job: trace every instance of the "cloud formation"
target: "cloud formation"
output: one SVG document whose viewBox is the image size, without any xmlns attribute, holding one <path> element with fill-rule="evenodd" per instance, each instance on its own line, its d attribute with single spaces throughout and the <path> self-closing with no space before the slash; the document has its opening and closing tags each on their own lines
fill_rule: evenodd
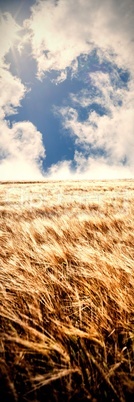
<svg viewBox="0 0 134 402">
<path fill-rule="evenodd" d="M 99 176 L 101 167 L 109 172 L 113 169 L 113 174 L 115 177 L 115 171 L 117 172 L 117 176 L 124 174 L 125 170 L 129 176 L 134 175 L 134 163 L 133 161 L 134 149 L 134 84 L 131 80 L 128 84 L 128 88 L 120 88 L 110 82 L 110 78 L 109 74 L 101 72 L 95 72 L 90 74 L 91 85 L 98 89 L 99 93 L 91 97 L 89 92 L 86 90 L 82 91 L 76 95 L 71 95 L 71 98 L 74 104 L 74 107 L 63 107 L 57 110 L 62 116 L 63 128 L 69 130 L 70 135 L 74 136 L 76 145 L 82 145 L 89 157 L 86 157 L 80 153 L 76 152 L 75 159 L 77 163 L 77 172 L 80 172 L 79 167 L 86 166 L 87 171 L 92 165 L 92 174 L 95 167 L 99 169 Z M 105 113 L 103 114 L 91 109 L 86 120 L 82 121 L 79 118 L 79 109 L 75 108 L 75 104 L 85 107 L 93 104 L 95 101 L 96 105 L 105 107 Z M 97 154 L 103 153 L 103 158 L 97 157 Z"/>
<path fill-rule="evenodd" d="M 110 165 L 108 161 L 102 157 L 94 158 L 93 157 L 85 158 L 83 154 L 76 151 L 74 158 L 77 165 L 77 169 L 73 170 L 71 165 L 71 161 L 63 161 L 51 166 L 46 177 L 50 180 L 102 180 L 127 179 L 131 179 L 134 175 L 134 169 L 131 171 L 129 167 L 118 164 Z"/>
<path fill-rule="evenodd" d="M 1 93 L 0 100 L 0 118 L 3 118 L 8 115 L 14 114 L 17 112 L 17 108 L 21 105 L 21 101 L 25 95 L 26 89 L 25 87 L 18 77 L 13 76 L 7 68 L 6 67 L 4 68 L 0 68 L 0 95 Z"/>
<path fill-rule="evenodd" d="M 4 59 L 9 50 L 19 38 L 19 35 L 20 27 L 9 13 L 4 13 L 0 15 L 0 36 L 2 39 L 2 44 L 0 48 L 0 61 L 3 66 L 4 64 Z"/>
<path fill-rule="evenodd" d="M 93 48 L 97 48 L 100 57 L 104 56 L 125 68 L 130 68 L 134 73 L 133 43 L 134 39 L 133 22 L 134 4 L 132 0 L 117 0 L 100 0 L 93 1 L 81 0 L 74 1 L 72 0 L 59 1 L 51 0 L 39 1 L 32 7 L 32 13 L 30 19 L 24 22 L 24 26 L 29 29 L 32 48 L 32 54 L 37 62 L 38 76 L 42 77 L 43 73 L 52 69 L 60 71 L 72 65 L 73 61 L 81 54 L 88 54 Z"/>
<path fill-rule="evenodd" d="M 7 13 L 1 16 L 0 27 L 0 35 L 3 39 L 3 43 L 0 49 L 0 127 L 0 180 L 33 180 L 40 179 L 43 177 L 42 173 L 41 158 L 45 157 L 45 152 L 42 141 L 42 135 L 31 122 L 27 121 L 13 123 L 11 126 L 7 118 L 11 115 L 16 114 L 27 91 L 27 89 L 21 81 L 19 77 L 14 76 L 10 71 L 10 67 L 5 60 L 5 56 L 14 45 L 18 44 L 20 27 L 11 16 L 11 15 Z"/>
<path fill-rule="evenodd" d="M 41 179 L 45 177 L 56 179 L 91 178 L 125 178 L 134 177 L 134 165 L 133 161 L 134 147 L 134 51 L 134 33 L 133 28 L 134 6 L 133 0 L 98 0 L 94 1 L 88 0 L 37 0 L 32 7 L 30 17 L 24 21 L 21 28 L 10 14 L 6 13 L 1 16 L 0 27 L 0 36 L 4 38 L 0 53 L 1 66 L 0 71 L 0 166 L 0 180 L 24 180 Z M 90 71 L 86 71 L 86 78 L 87 88 L 83 84 L 83 89 L 71 94 L 62 105 L 54 109 L 61 120 L 63 130 L 73 137 L 75 145 L 74 160 L 65 160 L 52 165 L 49 169 L 47 175 L 42 169 L 42 159 L 45 155 L 42 135 L 32 122 L 24 121 L 10 124 L 8 118 L 18 112 L 28 90 L 19 77 L 12 74 L 5 57 L 13 47 L 21 52 L 26 43 L 31 47 L 31 54 L 37 64 L 37 78 L 44 80 L 43 76 L 49 72 L 56 72 L 56 78 L 52 78 L 53 84 L 60 85 L 68 78 L 68 72 L 72 73 L 71 78 L 79 76 L 79 60 L 82 55 L 87 62 L 95 50 L 98 58 L 98 66 L 105 64 L 111 66 L 105 72 L 100 68 Z M 80 108 L 85 109 L 87 117 L 81 119 L 79 114 Z M 120 77 L 120 71 L 126 75 L 126 82 L 122 83 Z"/>
<path fill-rule="evenodd" d="M 42 166 L 41 164 L 41 160 L 45 155 L 44 148 L 42 142 L 42 135 L 31 122 L 24 121 L 22 122 L 14 123 L 10 129 L 7 122 L 0 121 L 0 133 L 1 131 L 0 140 L 0 158 L 1 162 L 0 167 L 0 176 L 1 180 L 26 180 L 39 179 L 43 178 L 41 170 Z"/>
</svg>

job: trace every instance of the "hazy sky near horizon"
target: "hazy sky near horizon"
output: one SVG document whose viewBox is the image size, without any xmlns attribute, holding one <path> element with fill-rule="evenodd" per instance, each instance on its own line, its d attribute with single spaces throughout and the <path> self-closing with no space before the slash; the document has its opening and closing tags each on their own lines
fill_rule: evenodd
<svg viewBox="0 0 134 402">
<path fill-rule="evenodd" d="M 0 36 L 1 40 L 0 55 L 0 180 L 39 180 L 45 178 L 58 179 L 99 179 L 134 178 L 134 27 L 134 0 L 27 0 L 0 0 Z"/>
</svg>

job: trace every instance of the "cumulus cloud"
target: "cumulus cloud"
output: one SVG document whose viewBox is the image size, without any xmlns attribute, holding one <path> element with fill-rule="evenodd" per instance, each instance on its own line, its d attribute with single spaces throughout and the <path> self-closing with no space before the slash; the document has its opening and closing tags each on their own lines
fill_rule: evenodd
<svg viewBox="0 0 134 402">
<path fill-rule="evenodd" d="M 2 39 L 2 44 L 0 48 L 0 118 L 4 118 L 7 115 L 15 113 L 15 108 L 19 106 L 21 100 L 24 96 L 26 89 L 19 78 L 12 75 L 9 69 L 10 65 L 7 64 L 4 57 L 8 54 L 9 50 L 13 48 L 14 44 L 19 40 L 19 35 L 20 27 L 8 12 L 0 15 L 0 36 Z"/>
<path fill-rule="evenodd" d="M 39 179 L 42 177 L 41 168 L 41 160 L 45 155 L 44 148 L 42 142 L 42 135 L 31 122 L 24 121 L 22 122 L 14 123 L 10 129 L 7 122 L 2 121 L 0 124 L 0 133 L 1 131 L 0 140 L 0 161 L 1 159 L 0 168 L 0 180 L 24 180 Z"/>
<path fill-rule="evenodd" d="M 1 93 L 0 100 L 0 118 L 3 118 L 8 115 L 14 114 L 17 112 L 17 108 L 21 105 L 21 101 L 25 95 L 26 89 L 22 82 L 21 83 L 20 79 L 12 75 L 8 69 L 4 68 L 0 68 L 0 95 Z"/>
<path fill-rule="evenodd" d="M 4 65 L 4 58 L 6 54 L 7 54 L 9 50 L 19 38 L 19 35 L 20 27 L 9 13 L 4 13 L 0 15 L 0 37 L 2 38 L 2 42 L 0 48 L 0 59 L 1 63 L 3 62 Z"/>
<path fill-rule="evenodd" d="M 82 177 L 85 179 L 95 179 L 99 180 L 104 179 L 121 179 L 130 178 L 134 177 L 134 167 L 124 166 L 121 163 L 117 162 L 113 164 L 110 163 L 109 158 L 103 157 L 94 157 L 90 156 L 86 158 L 84 156 L 81 152 L 76 151 L 75 154 L 75 160 L 77 163 L 77 175 L 78 177 Z"/>
<path fill-rule="evenodd" d="M 42 77 L 43 73 L 52 69 L 62 71 L 72 64 L 80 54 L 88 54 L 94 48 L 98 48 L 98 53 L 100 57 L 104 56 L 120 65 L 131 69 L 134 73 L 133 41 L 134 39 L 133 24 L 134 4 L 132 0 L 118 0 L 118 2 L 115 0 L 97 0 L 93 2 L 90 0 L 78 0 L 75 2 L 72 0 L 59 1 L 51 0 L 42 1 L 38 0 L 32 8 L 32 13 L 30 19 L 24 22 L 24 26 L 29 29 L 31 41 L 33 57 L 36 59 L 38 68 L 38 76 Z"/>
<path fill-rule="evenodd" d="M 54 84 L 59 84 L 66 80 L 68 73 L 68 67 L 71 68 L 72 78 L 78 71 L 78 57 L 82 55 L 89 56 L 95 48 L 100 62 L 107 61 L 129 72 L 129 80 L 126 86 L 116 85 L 116 76 L 111 80 L 110 72 L 90 72 L 87 88 L 76 94 L 71 94 L 68 106 L 60 107 L 57 111 L 62 119 L 62 125 L 75 139 L 76 150 L 74 155 L 75 171 L 72 167 L 72 161 L 64 161 L 51 166 L 48 172 L 48 177 L 59 179 L 85 178 L 89 179 L 98 178 L 134 177 L 134 167 L 133 163 L 134 145 L 133 135 L 134 129 L 133 111 L 134 105 L 134 60 L 133 51 L 134 35 L 133 26 L 134 4 L 133 0 L 108 0 L 99 0 L 93 1 L 89 0 L 57 0 L 37 0 L 31 9 L 31 17 L 23 22 L 23 38 L 21 38 L 21 28 L 10 14 L 6 13 L 1 16 L 0 27 L 0 35 L 3 39 L 0 54 L 1 65 L 0 72 L 0 91 L 1 95 L 0 102 L 0 180 L 6 180 L 39 179 L 43 177 L 41 161 L 45 154 L 42 139 L 42 135 L 31 122 L 25 121 L 11 124 L 6 120 L 9 115 L 17 113 L 22 100 L 25 96 L 27 89 L 18 77 L 11 74 L 10 66 L 6 64 L 5 57 L 14 46 L 21 51 L 28 41 L 31 46 L 31 53 L 37 64 L 37 75 L 39 79 L 46 73 L 54 70 L 58 73 Z M 79 107 L 90 108 L 87 118 L 82 122 L 79 117 Z M 93 102 L 105 109 L 105 113 L 99 113 L 98 109 L 92 109 Z M 83 152 L 78 151 L 78 146 L 82 146 Z M 97 91 L 92 92 L 92 85 Z M 115 75 L 119 73 L 115 67 Z"/>
<path fill-rule="evenodd" d="M 76 146 L 82 145 L 88 154 L 88 158 L 80 155 L 81 162 L 86 165 L 86 169 L 92 165 L 92 173 L 93 175 L 94 168 L 99 162 L 99 171 L 101 171 L 100 167 L 102 164 L 103 170 L 106 168 L 107 172 L 113 171 L 119 174 L 124 173 L 126 169 L 130 176 L 134 176 L 134 161 L 133 163 L 134 148 L 134 85 L 132 81 L 128 82 L 128 88 L 119 88 L 111 83 L 109 74 L 101 72 L 90 73 L 91 85 L 96 86 L 99 90 L 100 95 L 94 95 L 91 100 L 90 91 L 85 90 L 80 93 L 71 95 L 71 99 L 74 103 L 74 107 L 63 107 L 56 110 L 61 114 L 63 123 L 63 128 L 68 130 L 75 139 Z M 93 102 L 103 105 L 105 108 L 105 113 L 101 114 L 95 110 L 90 109 L 87 120 L 81 121 L 79 118 L 79 109 L 75 107 L 77 104 L 84 107 L 92 104 Z M 103 159 L 96 160 L 98 154 L 103 153 Z M 76 160 L 78 165 L 78 154 Z M 77 165 L 77 167 L 77 173 L 79 170 Z"/>
<path fill-rule="evenodd" d="M 61 161 L 55 164 L 51 164 L 53 165 L 48 169 L 47 175 L 46 177 L 50 180 L 67 180 L 72 179 L 76 177 L 76 173 L 73 174 L 71 166 L 71 161 L 68 161 L 64 160 L 66 161 Z"/>
<path fill-rule="evenodd" d="M 134 78 L 134 59 L 133 52 L 134 34 L 133 27 L 134 5 L 133 1 L 117 0 L 96 0 L 95 2 L 84 0 L 68 0 L 55 2 L 55 0 L 43 1 L 38 0 L 32 8 L 31 18 L 24 23 L 25 27 L 29 30 L 32 49 L 32 54 L 37 63 L 37 74 L 40 79 L 46 71 L 55 70 L 60 74 L 54 83 L 59 83 L 67 78 L 67 68 L 70 67 L 72 71 L 72 77 L 78 70 L 78 57 L 84 55 L 85 58 L 90 55 L 92 50 L 95 48 L 101 64 L 104 60 L 129 73 L 129 81 L 126 88 L 115 84 L 119 78 L 116 67 L 114 71 L 115 75 L 111 80 L 110 73 L 96 72 L 90 72 L 88 88 L 76 94 L 71 94 L 70 98 L 72 105 L 61 107 L 57 110 L 62 120 L 63 128 L 68 130 L 75 138 L 76 150 L 74 161 L 76 165 L 76 174 L 90 177 L 96 177 L 96 175 L 106 176 L 106 171 L 108 176 L 118 177 L 128 177 L 133 175 L 133 160 L 134 144 L 133 137 L 134 123 L 133 119 L 134 95 L 133 76 Z M 65 161 L 52 166 L 48 172 L 53 176 L 64 177 L 64 175 L 72 178 L 75 174 L 71 167 L 71 162 Z M 93 105 L 93 102 L 98 106 L 105 108 L 105 113 L 99 113 L 95 108 L 88 113 L 88 117 L 85 121 L 81 121 L 79 117 L 79 106 L 87 108 Z M 78 159 L 77 146 L 82 146 L 88 156 L 84 156 L 84 152 Z M 94 95 L 91 90 L 92 85 L 96 90 Z M 99 153 L 103 154 L 103 157 L 98 157 Z M 87 172 L 83 170 L 85 165 Z"/>
<path fill-rule="evenodd" d="M 120 164 L 110 165 L 108 160 L 101 158 L 95 158 L 91 157 L 85 158 L 83 154 L 76 151 L 74 159 L 76 163 L 76 168 L 74 172 L 71 165 L 71 161 L 64 161 L 51 166 L 46 177 L 50 180 L 104 180 L 125 179 L 131 179 L 134 175 L 134 168 L 131 169 L 127 166 L 123 166 Z"/>
<path fill-rule="evenodd" d="M 43 175 L 40 168 L 38 167 L 36 163 L 29 163 L 26 159 L 16 158 L 18 159 L 10 158 L 6 158 L 0 165 L 0 180 L 3 181 L 36 181 L 41 180 L 43 179 Z"/>
<path fill-rule="evenodd" d="M 1 149 L 5 154 L 10 155 L 15 157 L 19 157 L 25 158 L 30 161 L 34 160 L 38 160 L 39 157 L 44 155 L 44 153 L 42 143 L 42 139 L 41 134 L 31 122 L 23 121 L 24 122 L 14 123 L 11 128 L 9 127 L 8 126 L 6 122 L 2 123 L 1 132 L 3 131 L 3 135 L 2 133 L 0 140 Z"/>
<path fill-rule="evenodd" d="M 39 179 L 43 178 L 41 161 L 45 154 L 41 134 L 31 122 L 26 121 L 10 124 L 7 119 L 9 115 L 12 115 L 18 112 L 18 109 L 21 105 L 21 101 L 24 97 L 27 90 L 19 78 L 13 75 L 10 70 L 10 66 L 5 62 L 5 57 L 9 51 L 15 44 L 17 45 L 20 39 L 19 34 L 21 28 L 9 14 L 6 13 L 0 16 L 0 35 L 2 38 L 2 45 L 0 49 L 0 180 L 26 180 Z"/>
</svg>

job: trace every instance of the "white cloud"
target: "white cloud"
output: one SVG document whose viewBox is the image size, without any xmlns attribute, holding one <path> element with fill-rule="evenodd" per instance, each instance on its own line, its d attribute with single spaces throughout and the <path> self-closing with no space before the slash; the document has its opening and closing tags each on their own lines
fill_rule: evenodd
<svg viewBox="0 0 134 402">
<path fill-rule="evenodd" d="M 63 71 L 61 71 L 60 75 L 57 75 L 59 76 L 55 79 L 52 79 L 52 82 L 56 84 L 56 85 L 64 81 L 67 77 L 67 71 L 65 70 Z"/>
<path fill-rule="evenodd" d="M 14 122 L 11 128 L 9 122 L 4 118 L 10 115 L 18 112 L 18 107 L 21 106 L 21 101 L 24 97 L 27 90 L 19 78 L 13 75 L 10 71 L 10 66 L 5 62 L 5 57 L 14 44 L 17 46 L 20 39 L 19 35 L 20 27 L 11 16 L 9 13 L 0 16 L 0 37 L 2 37 L 2 45 L 0 48 L 0 180 L 32 180 L 41 179 L 43 176 L 42 171 L 41 158 L 45 156 L 45 152 L 42 141 L 42 135 L 30 121 L 26 121 L 15 123 Z"/>
<path fill-rule="evenodd" d="M 20 104 L 21 99 L 24 97 L 26 90 L 25 86 L 22 83 L 20 79 L 12 75 L 9 69 L 11 67 L 5 61 L 5 57 L 8 53 L 10 49 L 12 49 L 15 44 L 17 44 L 19 39 L 20 39 L 19 32 L 21 28 L 12 17 L 9 13 L 5 13 L 0 15 L 0 36 L 2 39 L 2 43 L 0 49 L 0 118 L 4 118 L 7 115 L 16 113 L 16 109 Z"/>
<path fill-rule="evenodd" d="M 0 68 L 0 117 L 3 118 L 8 115 L 15 114 L 17 111 L 16 107 L 17 108 L 22 104 L 20 103 L 24 96 L 26 91 L 25 87 L 20 80 L 20 79 L 15 76 L 14 76 L 5 68 Z"/>
<path fill-rule="evenodd" d="M 27 159 L 30 161 L 34 160 L 38 160 L 39 156 L 43 156 L 44 153 L 42 143 L 42 138 L 41 134 L 32 123 L 27 121 L 23 121 L 23 122 L 14 123 L 12 127 L 8 127 L 8 126 L 6 122 L 2 122 L 1 129 L 1 134 L 0 141 L 1 151 L 15 157 L 19 157 L 19 156 Z"/>
<path fill-rule="evenodd" d="M 56 110 L 62 115 L 63 125 L 64 129 L 68 129 L 75 138 L 75 143 L 83 146 L 90 156 L 88 160 L 93 167 L 92 172 L 94 171 L 94 167 L 99 163 L 99 170 L 101 165 L 106 168 L 107 172 L 116 171 L 121 172 L 129 171 L 130 176 L 134 174 L 134 164 L 133 160 L 134 150 L 134 85 L 131 80 L 128 84 L 128 88 L 119 88 L 111 84 L 109 75 L 99 72 L 90 74 L 91 83 L 98 88 L 100 92 L 100 97 L 98 94 L 92 98 L 93 103 L 94 101 L 100 105 L 105 107 L 108 112 L 102 115 L 98 113 L 94 110 L 90 110 L 87 120 L 80 122 L 78 110 L 73 107 L 65 107 Z M 74 105 L 79 104 L 83 106 L 91 105 L 91 98 L 90 93 L 88 98 L 88 91 L 84 91 L 79 94 L 71 96 L 71 100 L 74 101 Z M 96 157 L 98 151 L 104 152 L 104 158 L 97 161 Z M 87 166 L 87 159 L 81 155 L 80 158 Z M 123 165 L 126 160 L 126 167 Z"/>
<path fill-rule="evenodd" d="M 123 69 L 129 71 L 130 75 L 130 81 L 127 89 L 122 87 L 118 88 L 111 82 L 109 73 L 94 73 L 90 74 L 89 90 L 85 90 L 76 95 L 72 94 L 73 107 L 67 106 L 60 109 L 60 115 L 62 118 L 64 128 L 70 130 L 70 132 L 75 138 L 75 143 L 83 146 L 90 152 L 90 163 L 88 163 L 92 172 L 99 168 L 101 172 L 105 171 L 114 173 L 131 175 L 133 170 L 133 158 L 134 148 L 133 133 L 134 129 L 133 114 L 133 106 L 134 88 L 132 80 L 134 76 L 134 54 L 133 50 L 134 36 L 133 26 L 134 8 L 134 4 L 132 0 L 124 1 L 126 0 L 101 0 L 96 0 L 95 2 L 84 0 L 68 0 L 55 2 L 54 0 L 44 1 L 39 1 L 33 6 L 31 18 L 24 23 L 30 31 L 30 35 L 33 57 L 37 60 L 38 76 L 41 77 L 46 72 L 53 69 L 59 71 L 59 82 L 66 79 L 67 66 L 72 66 L 75 74 L 78 67 L 77 58 L 80 54 L 89 55 L 92 49 L 97 49 L 100 60 L 106 59 L 116 64 Z M 86 107 L 92 104 L 94 102 L 107 110 L 107 114 L 101 115 L 95 111 L 90 112 L 87 120 L 83 122 L 79 120 L 78 110 L 76 108 L 78 105 Z M 64 176 L 63 171 L 70 173 L 70 164 L 66 161 L 50 168 L 52 175 L 59 173 Z M 99 149 L 105 153 L 104 161 L 93 156 Z M 88 94 L 92 85 L 98 89 L 98 95 Z M 127 166 L 122 166 L 125 159 Z M 87 165 L 87 160 L 83 155 L 84 161 Z"/>
<path fill-rule="evenodd" d="M 9 50 L 19 38 L 19 35 L 20 27 L 12 17 L 11 14 L 7 13 L 5 13 L 0 15 L 0 36 L 2 39 L 1 45 L 0 48 L 0 61 L 4 63 L 4 58 L 6 54 L 7 54 Z"/>
<path fill-rule="evenodd" d="M 121 163 L 117 162 L 114 164 L 110 163 L 109 159 L 105 157 L 96 157 L 90 156 L 87 158 L 83 157 L 85 156 L 80 152 L 76 151 L 75 153 L 75 157 L 74 158 L 77 164 L 77 175 L 86 179 L 99 179 L 97 180 L 106 179 L 126 178 L 130 178 L 134 177 L 134 165 L 133 167 L 127 166 L 123 166 Z"/>
<path fill-rule="evenodd" d="M 72 173 L 71 166 L 71 161 L 65 161 L 67 160 L 56 163 L 58 164 L 53 164 L 49 169 L 47 174 L 46 177 L 51 180 L 68 180 L 73 178 L 74 176 L 75 178 L 75 174 Z"/>
<path fill-rule="evenodd" d="M 134 144 L 133 136 L 134 128 L 133 114 L 134 100 L 134 86 L 132 80 L 134 76 L 134 54 L 133 50 L 134 36 L 133 25 L 134 5 L 133 0 L 100 0 L 93 1 L 89 0 L 61 0 L 57 2 L 53 0 L 38 0 L 32 8 L 31 17 L 24 22 L 25 34 L 21 40 L 21 28 L 10 15 L 6 13 L 1 17 L 0 26 L 0 37 L 2 37 L 2 45 L 0 49 L 1 68 L 0 91 L 0 145 L 1 149 L 0 180 L 29 180 L 42 178 L 41 159 L 45 153 L 42 141 L 42 135 L 31 122 L 23 122 L 13 123 L 12 128 L 4 118 L 16 113 L 27 90 L 19 78 L 12 75 L 9 67 L 5 61 L 5 57 L 10 49 L 15 45 L 20 51 L 28 40 L 31 44 L 33 56 L 37 63 L 37 74 L 40 79 L 46 71 L 57 70 L 59 75 L 55 81 L 57 84 L 65 80 L 67 76 L 67 67 L 71 66 L 72 74 L 76 73 L 78 66 L 77 58 L 82 54 L 88 55 L 92 49 L 96 48 L 100 58 L 109 60 L 115 63 L 123 69 L 128 69 L 131 77 L 127 88 L 117 88 L 111 82 L 109 74 L 99 73 L 90 74 L 91 83 L 101 92 L 95 95 L 89 93 L 90 88 L 72 96 L 73 107 L 65 107 L 60 110 L 64 128 L 68 128 L 75 137 L 76 145 L 81 144 L 86 150 L 93 151 L 95 156 L 90 151 L 88 158 L 76 151 L 74 157 L 76 168 L 75 173 L 71 167 L 71 161 L 64 161 L 51 166 L 48 176 L 55 179 L 82 178 L 99 178 L 134 177 L 134 168 L 133 164 Z M 95 111 L 90 112 L 87 120 L 83 122 L 79 120 L 78 112 L 75 107 L 80 105 L 85 107 L 91 105 L 94 101 L 107 109 L 107 114 L 101 116 Z M 106 154 L 102 157 L 97 157 L 97 149 L 102 149 Z M 123 166 L 124 157 L 127 161 L 127 165 Z"/>
<path fill-rule="evenodd" d="M 40 168 L 38 167 L 36 163 L 29 163 L 27 160 L 19 158 L 16 159 L 12 158 L 8 159 L 7 157 L 0 165 L 0 180 L 3 181 L 34 181 L 43 180 L 43 175 Z"/>
<path fill-rule="evenodd" d="M 75 160 L 77 165 L 75 171 L 71 167 L 71 161 L 64 161 L 51 166 L 46 177 L 51 180 L 106 180 L 123 179 L 127 179 L 134 178 L 134 168 L 130 168 L 127 166 L 123 166 L 120 164 L 110 165 L 108 161 L 103 158 L 95 158 L 91 157 L 85 158 L 83 154 L 77 152 L 75 155 Z"/>
<path fill-rule="evenodd" d="M 132 0 L 118 0 L 118 2 L 114 0 L 98 0 L 94 1 L 88 0 L 68 0 L 55 2 L 55 0 L 37 1 L 32 8 L 32 14 L 29 20 L 25 21 L 25 25 L 30 31 L 30 38 L 32 46 L 32 53 L 37 62 L 38 70 L 38 76 L 41 77 L 43 73 L 51 69 L 58 70 L 63 70 L 70 66 L 75 59 L 81 54 L 88 54 L 94 47 L 98 48 L 99 54 L 104 56 L 111 60 L 115 61 L 120 66 L 127 68 L 134 72 L 133 42 L 134 38 L 133 26 L 134 4 Z"/>
<path fill-rule="evenodd" d="M 14 123 L 11 129 L 6 122 L 2 121 L 0 124 L 0 157 L 1 161 L 0 166 L 0 180 L 31 180 L 40 179 L 44 176 L 41 170 L 41 159 L 45 154 L 43 145 L 42 140 L 42 135 L 31 122 L 22 122 Z"/>
<path fill-rule="evenodd" d="M 43 72 L 47 71 L 51 69 L 58 70 L 63 70 L 72 63 L 73 59 L 74 59 L 82 52 L 88 51 L 90 47 L 83 38 L 85 38 L 85 28 L 82 29 L 84 22 L 81 13 L 81 20 L 78 20 L 76 10 L 77 8 L 74 2 L 70 1 L 59 1 L 56 6 L 54 0 L 49 1 L 39 1 L 32 9 L 32 15 L 30 19 L 25 22 L 25 26 L 30 29 L 31 33 L 32 49 L 33 55 L 37 61 L 38 65 L 38 76 L 42 76 Z"/>
</svg>

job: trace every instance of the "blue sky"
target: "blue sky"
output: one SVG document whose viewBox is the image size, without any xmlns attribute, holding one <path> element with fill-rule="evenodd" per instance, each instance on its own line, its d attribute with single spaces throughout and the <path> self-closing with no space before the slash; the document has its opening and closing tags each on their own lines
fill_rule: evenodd
<svg viewBox="0 0 134 402">
<path fill-rule="evenodd" d="M 133 28 L 134 6 L 133 0 L 117 0 L 98 0 L 94 3 L 90 0 L 60 0 L 56 2 L 52 0 L 37 1 L 31 0 L 8 0 L 0 2 L 0 33 L 2 40 L 2 44 L 0 52 L 0 91 L 1 95 L 0 106 L 0 180 L 41 180 L 45 178 L 52 179 L 101 179 L 134 178 L 134 61 L 134 32 Z"/>
</svg>

